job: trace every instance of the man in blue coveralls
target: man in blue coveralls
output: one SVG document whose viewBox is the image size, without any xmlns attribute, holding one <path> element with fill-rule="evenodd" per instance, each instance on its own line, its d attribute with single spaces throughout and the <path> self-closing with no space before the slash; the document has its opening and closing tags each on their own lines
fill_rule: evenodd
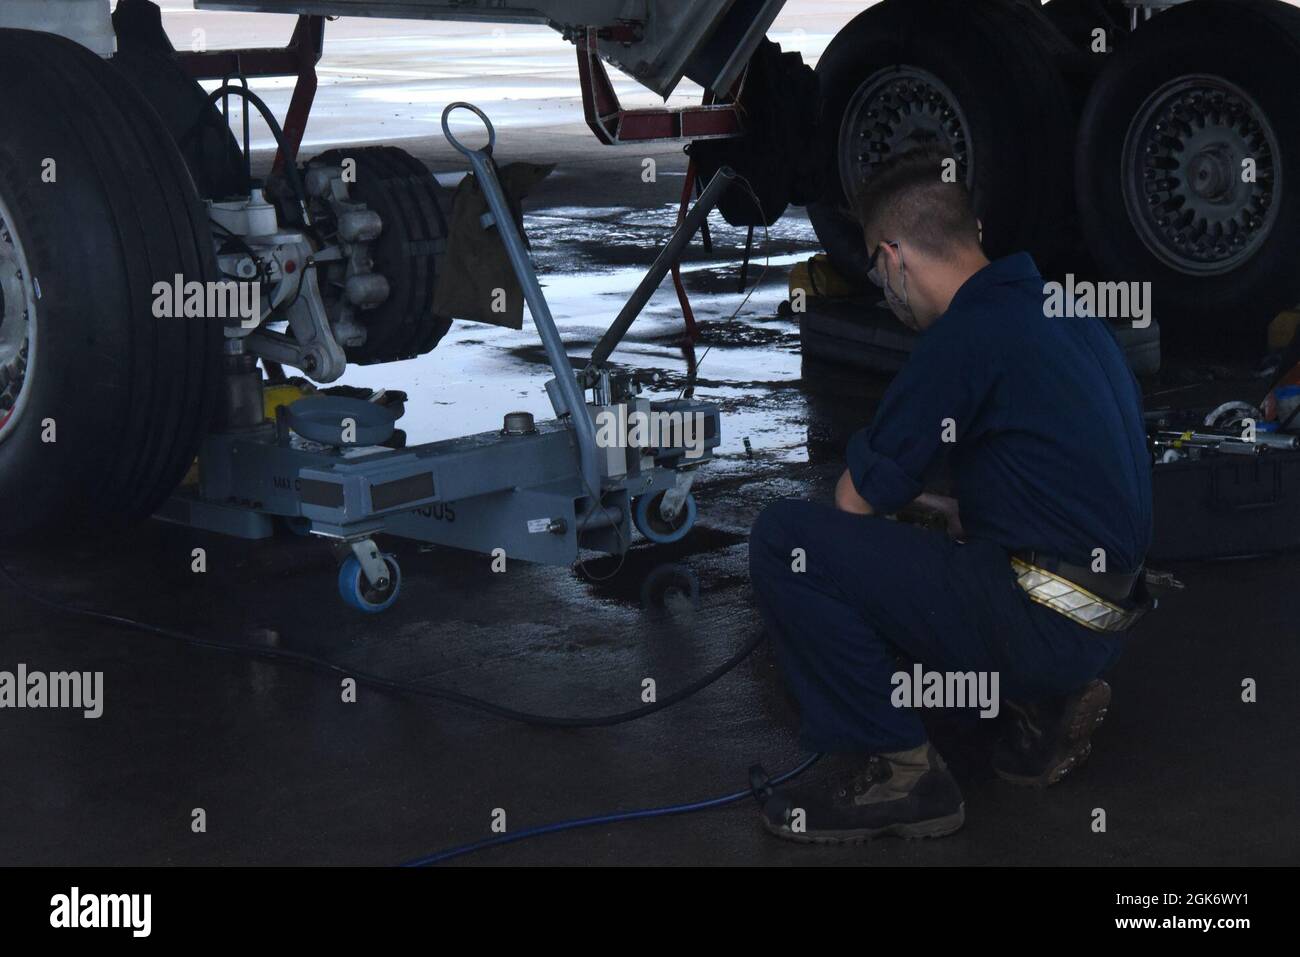
<svg viewBox="0 0 1300 957">
<path fill-rule="evenodd" d="M 750 547 L 751 576 L 789 689 L 801 706 L 803 744 L 824 757 L 788 789 L 759 788 L 765 826 L 780 837 L 823 843 L 855 842 L 885 834 L 915 837 L 951 834 L 965 821 L 959 788 L 929 740 L 911 698 L 896 693 L 912 673 L 960 678 L 995 676 L 1015 725 L 994 754 L 997 774 L 1016 783 L 1047 786 L 1084 760 L 1111 693 L 1100 676 L 1119 658 L 1129 625 L 1147 608 L 1141 570 L 1151 531 L 1150 469 L 1138 387 L 1112 334 L 1099 318 L 1048 318 L 1043 280 L 1029 254 L 1018 253 L 989 263 L 980 246 L 980 229 L 964 186 L 943 180 L 943 156 L 927 151 L 904 154 L 872 175 L 857 202 L 874 281 L 897 319 L 921 334 L 907 364 L 890 385 L 872 422 L 851 437 L 833 505 L 786 500 L 765 508 L 752 529 Z M 907 505 L 927 507 L 943 515 L 949 534 L 886 518 Z M 926 494 L 923 483 L 946 462 L 956 498 Z"/>
</svg>

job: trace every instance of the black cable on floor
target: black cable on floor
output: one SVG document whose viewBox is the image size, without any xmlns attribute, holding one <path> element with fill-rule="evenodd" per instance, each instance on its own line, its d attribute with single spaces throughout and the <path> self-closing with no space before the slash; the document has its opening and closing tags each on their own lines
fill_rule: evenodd
<svg viewBox="0 0 1300 957">
<path fill-rule="evenodd" d="M 597 717 L 540 715 L 516 710 L 476 697 L 447 689 L 410 684 L 348 668 L 326 659 L 304 652 L 203 639 L 175 630 L 126 617 L 79 607 L 44 596 L 18 580 L 0 560 L 0 578 L 29 600 L 62 613 L 159 636 L 195 647 L 302 666 L 350 677 L 362 685 L 396 694 L 440 700 L 516 722 L 542 727 L 577 728 L 610 727 L 646 717 L 682 701 L 707 687 L 732 670 L 753 652 L 764 639 L 760 631 L 726 661 L 685 687 L 652 703 L 627 711 Z"/>
</svg>

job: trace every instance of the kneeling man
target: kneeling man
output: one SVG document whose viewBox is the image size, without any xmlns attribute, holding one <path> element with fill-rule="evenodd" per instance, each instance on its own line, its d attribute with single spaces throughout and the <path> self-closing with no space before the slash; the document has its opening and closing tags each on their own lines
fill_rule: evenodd
<svg viewBox="0 0 1300 957">
<path fill-rule="evenodd" d="M 1126 630 L 1147 605 L 1140 578 L 1151 529 L 1150 469 L 1138 386 L 1113 335 L 1099 318 L 1049 318 L 1043 279 L 1028 253 L 988 261 L 980 246 L 980 227 L 963 186 L 942 181 L 942 156 L 928 151 L 903 155 L 871 177 L 857 205 L 875 281 L 896 318 L 920 334 L 915 350 L 882 399 L 872 424 L 852 436 L 833 505 L 780 500 L 761 513 L 750 536 L 751 575 L 787 684 L 801 706 L 803 744 L 825 755 L 804 777 L 766 797 L 765 825 L 780 837 L 819 842 L 858 841 L 887 833 L 912 837 L 950 834 L 965 820 L 959 787 L 930 743 L 915 709 L 894 706 L 894 675 L 919 663 L 925 671 L 993 673 L 1015 722 L 994 759 L 1000 777 L 1041 787 L 1056 781 L 1088 756 L 1090 734 L 1103 717 L 1111 692 L 1101 677 L 1126 645 Z M 949 535 L 884 517 L 914 503 L 943 513 Z M 956 498 L 924 494 L 923 482 L 946 461 Z"/>
</svg>

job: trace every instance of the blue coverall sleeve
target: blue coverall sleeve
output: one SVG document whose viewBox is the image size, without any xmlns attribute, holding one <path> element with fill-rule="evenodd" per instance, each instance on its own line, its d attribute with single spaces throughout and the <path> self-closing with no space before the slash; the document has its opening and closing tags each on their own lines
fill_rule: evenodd
<svg viewBox="0 0 1300 957">
<path fill-rule="evenodd" d="M 921 494 L 926 473 L 953 444 L 968 435 L 993 379 L 986 352 L 951 327 L 941 330 L 937 326 L 924 335 L 901 372 L 894 379 L 880 403 L 872 424 L 856 432 L 849 441 L 846 454 L 848 469 L 856 490 L 878 515 L 894 512 Z"/>
</svg>

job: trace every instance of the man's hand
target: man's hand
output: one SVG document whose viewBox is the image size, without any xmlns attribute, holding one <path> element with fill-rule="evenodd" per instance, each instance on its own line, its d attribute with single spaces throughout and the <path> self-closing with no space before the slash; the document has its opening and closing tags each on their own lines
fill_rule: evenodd
<svg viewBox="0 0 1300 957">
<path fill-rule="evenodd" d="M 874 508 L 858 494 L 850 473 L 846 468 L 838 482 L 835 493 L 835 503 L 837 508 L 846 512 L 859 515 L 874 515 Z"/>
</svg>

